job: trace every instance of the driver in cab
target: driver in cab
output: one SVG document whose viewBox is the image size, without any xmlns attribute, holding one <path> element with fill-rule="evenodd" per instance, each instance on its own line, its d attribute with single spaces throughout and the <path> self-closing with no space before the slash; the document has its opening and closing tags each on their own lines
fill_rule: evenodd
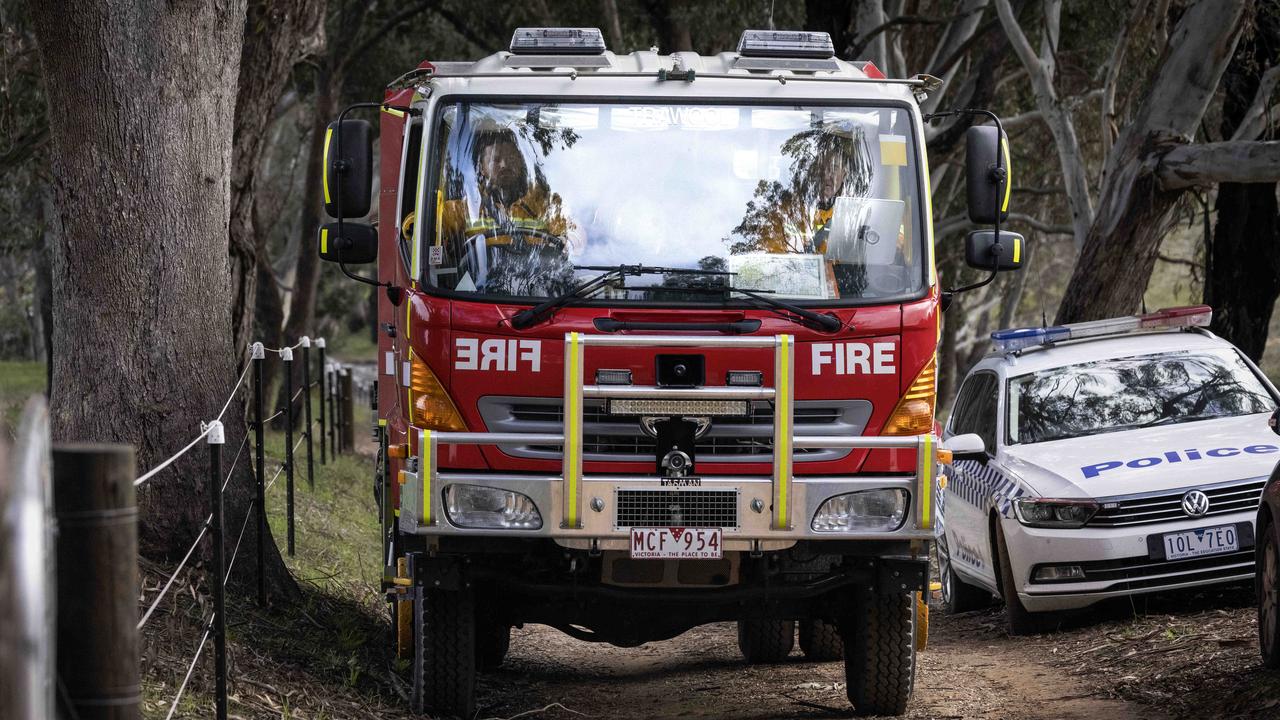
<svg viewBox="0 0 1280 720">
<path fill-rule="evenodd" d="M 445 246 L 447 256 L 461 247 L 457 290 L 477 290 L 507 295 L 537 296 L 555 293 L 564 282 L 572 282 L 569 256 L 580 251 L 584 243 L 581 231 L 566 216 L 560 195 L 551 191 L 539 173 L 532 173 L 514 131 L 504 128 L 478 134 L 469 151 L 474 175 L 463 180 L 462 197 L 446 199 L 442 192 L 438 206 L 438 227 L 434 244 Z M 413 218 L 407 219 L 402 230 L 411 235 Z"/>
</svg>

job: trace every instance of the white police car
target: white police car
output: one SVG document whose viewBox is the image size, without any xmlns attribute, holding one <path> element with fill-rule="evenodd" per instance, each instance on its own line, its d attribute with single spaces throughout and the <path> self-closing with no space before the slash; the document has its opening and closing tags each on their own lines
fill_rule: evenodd
<svg viewBox="0 0 1280 720">
<path fill-rule="evenodd" d="M 970 370 L 959 390 L 944 436 L 953 456 L 942 501 L 943 533 L 937 547 L 945 610 L 956 613 L 986 605 L 994 592 L 1006 600 L 1011 633 L 1048 630 L 1056 619 L 1044 613 L 1087 606 L 1105 598 L 1252 578 L 1254 572 L 1253 523 L 1262 487 L 1280 455 L 1280 445 L 1265 421 L 1280 398 L 1260 370 L 1232 345 L 1205 330 L 1212 313 L 1206 305 L 1136 316 L 1062 326 L 993 332 L 994 351 Z"/>
</svg>

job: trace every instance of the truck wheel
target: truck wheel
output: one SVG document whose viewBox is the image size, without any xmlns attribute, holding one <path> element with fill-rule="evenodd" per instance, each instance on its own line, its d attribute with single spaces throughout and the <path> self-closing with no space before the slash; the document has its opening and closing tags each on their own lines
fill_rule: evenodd
<svg viewBox="0 0 1280 720">
<path fill-rule="evenodd" d="M 991 594 L 983 589 L 969 584 L 962 580 L 955 571 L 951 561 L 948 545 L 944 533 L 936 541 L 937 555 L 942 589 L 943 609 L 946 614 L 954 614 L 986 608 L 991 604 L 992 598 Z"/>
<path fill-rule="evenodd" d="M 845 620 L 842 627 L 847 694 L 857 716 L 904 714 L 913 690 L 916 653 L 915 621 L 917 609 L 913 591 L 887 594 L 874 594 L 859 601 L 856 612 Z"/>
<path fill-rule="evenodd" d="M 811 660 L 821 662 L 828 662 L 843 659 L 843 643 L 840 637 L 838 627 L 834 624 L 818 620 L 813 621 L 802 621 L 799 626 L 799 644 L 806 657 Z"/>
<path fill-rule="evenodd" d="M 475 602 L 470 591 L 424 590 L 415 615 L 415 642 L 412 708 L 415 713 L 424 714 L 429 711 L 442 716 L 470 718 L 475 712 L 476 643 Z"/>
<path fill-rule="evenodd" d="M 998 521 L 996 525 L 1001 594 L 1006 604 L 1009 632 L 1013 636 L 1043 633 L 1056 627 L 1057 616 L 1052 613 L 1034 613 L 1026 609 L 1019 599 L 1003 530 Z"/>
<path fill-rule="evenodd" d="M 1280 547 L 1277 542 L 1276 537 L 1279 526 L 1272 522 L 1259 528 L 1258 533 L 1261 546 L 1258 552 L 1257 582 L 1258 602 L 1258 624 L 1261 654 L 1265 667 L 1272 669 L 1280 668 Z"/>
<path fill-rule="evenodd" d="M 509 649 L 511 628 L 504 624 L 488 622 L 478 624 L 476 639 L 476 655 L 477 669 L 484 671 L 493 670 L 501 666 Z"/>
<path fill-rule="evenodd" d="M 795 620 L 770 620 L 745 619 L 738 621 L 738 645 L 743 656 L 748 664 L 781 663 L 789 654 L 794 644 L 795 628 Z"/>
</svg>

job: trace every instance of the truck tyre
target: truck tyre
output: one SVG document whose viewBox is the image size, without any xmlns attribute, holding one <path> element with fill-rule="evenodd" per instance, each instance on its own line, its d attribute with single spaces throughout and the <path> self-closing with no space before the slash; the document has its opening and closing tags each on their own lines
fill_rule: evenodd
<svg viewBox="0 0 1280 720">
<path fill-rule="evenodd" d="M 415 713 L 450 717 L 471 718 L 475 711 L 476 641 L 475 602 L 470 591 L 424 590 L 415 615 L 415 650 L 414 654 L 412 708 Z"/>
<path fill-rule="evenodd" d="M 917 609 L 913 591 L 884 594 L 873 594 L 860 600 L 853 615 L 845 619 L 842 628 L 847 694 L 857 716 L 904 714 L 913 690 L 916 653 L 915 621 Z"/>
<path fill-rule="evenodd" d="M 505 624 L 489 622 L 483 622 L 478 625 L 476 639 L 476 655 L 477 669 L 484 671 L 494 670 L 501 666 L 509 649 L 511 628 Z"/>
<path fill-rule="evenodd" d="M 936 543 L 939 572 L 942 589 L 943 611 L 949 615 L 986 608 L 991 605 L 993 595 L 984 589 L 968 584 L 955 572 L 950 556 L 948 544 L 944 533 L 938 536 Z"/>
<path fill-rule="evenodd" d="M 1056 627 L 1057 617 L 1052 613 L 1034 613 L 1026 609 L 1019 599 L 1003 530 L 997 520 L 996 527 L 1001 595 L 1005 601 L 1010 635 L 1016 636 L 1043 633 Z"/>
<path fill-rule="evenodd" d="M 795 621 L 790 620 L 754 619 L 738 620 L 738 645 L 743 656 L 748 664 L 778 663 L 786 659 L 794 645 Z"/>
<path fill-rule="evenodd" d="M 828 662 L 843 659 L 843 645 L 838 628 L 835 624 L 819 620 L 812 621 L 802 621 L 799 626 L 799 644 L 806 657 L 811 660 L 821 662 Z"/>
</svg>

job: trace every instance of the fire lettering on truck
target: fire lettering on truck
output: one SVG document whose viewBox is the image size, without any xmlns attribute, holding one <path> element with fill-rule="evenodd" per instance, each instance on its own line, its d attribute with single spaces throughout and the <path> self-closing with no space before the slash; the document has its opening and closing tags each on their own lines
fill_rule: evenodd
<svg viewBox="0 0 1280 720">
<path fill-rule="evenodd" d="M 455 370 L 471 370 L 513 372 L 525 369 L 539 373 L 541 365 L 541 340 L 457 338 L 455 348 Z"/>
<path fill-rule="evenodd" d="M 811 366 L 813 376 L 822 375 L 827 365 L 834 369 L 834 375 L 876 374 L 896 374 L 896 370 L 894 354 L 895 344 L 891 342 L 864 343 L 860 342 L 847 342 L 843 343 L 812 343 L 811 348 Z"/>
</svg>

